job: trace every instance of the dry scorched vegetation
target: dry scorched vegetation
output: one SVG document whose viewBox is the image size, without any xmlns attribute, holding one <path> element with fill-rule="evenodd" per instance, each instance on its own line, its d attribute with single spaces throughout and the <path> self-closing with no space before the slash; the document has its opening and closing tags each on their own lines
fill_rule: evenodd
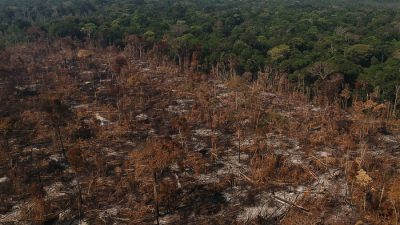
<svg viewBox="0 0 400 225">
<path fill-rule="evenodd" d="M 189 224 L 395 224 L 399 220 L 400 200 L 399 124 L 389 103 L 379 103 L 375 97 L 357 98 L 357 88 L 353 93 L 348 89 L 342 88 L 343 78 L 340 74 L 325 77 L 316 84 L 314 94 L 299 80 L 298 84 L 289 83 L 286 71 L 265 67 L 265 73 L 259 73 L 256 79 L 249 74 L 235 76 L 227 70 L 206 74 L 198 71 L 197 51 L 178 66 L 167 61 L 164 42 L 145 52 L 141 46 L 135 45 L 135 37 L 126 37 L 128 45 L 123 52 L 114 47 L 104 49 L 67 38 L 52 42 L 43 40 L 8 48 L 1 56 L 0 159 L 0 224 Z M 321 68 L 328 65 L 315 65 L 310 71 L 317 75 Z M 354 99 L 348 105 L 350 96 Z"/>
</svg>

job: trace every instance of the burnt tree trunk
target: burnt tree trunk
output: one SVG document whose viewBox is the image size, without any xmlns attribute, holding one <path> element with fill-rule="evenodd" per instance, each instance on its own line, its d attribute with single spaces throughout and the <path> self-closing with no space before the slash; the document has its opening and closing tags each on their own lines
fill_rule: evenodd
<svg viewBox="0 0 400 225">
<path fill-rule="evenodd" d="M 157 181 L 156 177 L 157 177 L 155 169 L 153 172 L 154 190 L 155 206 L 155 213 L 157 224 L 158 225 L 159 225 L 159 207 L 158 202 L 157 185 Z"/>
</svg>

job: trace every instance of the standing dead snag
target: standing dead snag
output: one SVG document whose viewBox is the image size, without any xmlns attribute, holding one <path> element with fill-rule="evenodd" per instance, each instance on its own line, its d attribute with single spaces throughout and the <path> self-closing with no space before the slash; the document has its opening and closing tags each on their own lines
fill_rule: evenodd
<svg viewBox="0 0 400 225">
<path fill-rule="evenodd" d="M 22 122 L 16 117 L 5 117 L 0 119 L 0 137 L 3 143 L 0 143 L 0 150 L 6 154 L 6 156 L 10 162 L 10 169 L 13 168 L 13 160 L 11 150 L 9 144 L 9 140 L 12 136 L 15 130 L 22 126 Z"/>
<path fill-rule="evenodd" d="M 400 181 L 399 177 L 397 177 L 390 188 L 389 193 L 389 199 L 392 205 L 394 211 L 395 217 L 395 224 L 397 225 L 398 223 L 398 219 L 400 204 Z"/>
<path fill-rule="evenodd" d="M 366 199 L 367 191 L 369 186 L 372 182 L 372 178 L 362 169 L 361 168 L 358 172 L 358 175 L 356 176 L 356 180 L 358 184 L 362 187 L 364 192 L 363 204 L 364 212 L 366 208 Z"/>
<path fill-rule="evenodd" d="M 327 77 L 336 71 L 338 71 L 337 70 L 333 64 L 326 62 L 316 62 L 309 70 L 313 76 L 319 76 L 323 81 L 327 79 Z"/>
<path fill-rule="evenodd" d="M 239 156 L 238 161 L 240 164 L 240 152 L 241 154 L 240 149 L 240 130 L 239 128 L 237 132 L 238 136 L 238 152 Z"/>
<path fill-rule="evenodd" d="M 236 124 L 236 131 L 238 143 L 238 161 L 240 164 L 241 156 L 241 140 L 245 139 L 244 138 L 243 130 L 244 130 L 241 123 L 242 119 L 242 115 L 238 113 L 236 116 L 235 120 Z"/>
<path fill-rule="evenodd" d="M 393 110 L 393 116 L 395 115 L 396 109 L 398 102 L 398 96 L 400 93 L 400 85 L 396 85 L 395 88 L 396 86 L 396 94 Z"/>
<path fill-rule="evenodd" d="M 200 65 L 199 57 L 199 53 L 202 49 L 202 47 L 198 44 L 196 43 L 194 47 L 195 51 L 192 53 L 192 57 L 191 68 L 193 71 L 194 72 L 195 70 L 198 74 L 198 69 Z"/>
<path fill-rule="evenodd" d="M 187 121 L 185 117 L 178 117 L 174 123 L 172 125 L 172 129 L 176 129 L 178 132 L 180 140 L 180 144 L 184 146 L 185 151 L 188 151 L 188 141 L 190 141 L 191 137 L 191 133 L 190 128 L 187 124 Z"/>
<path fill-rule="evenodd" d="M 135 174 L 136 178 L 141 180 L 144 184 L 147 177 L 152 177 L 152 181 L 154 189 L 154 195 L 155 213 L 157 224 L 159 224 L 159 215 L 158 192 L 157 187 L 159 180 L 159 176 L 180 156 L 183 152 L 183 146 L 175 140 L 162 140 L 157 143 L 148 142 L 144 145 L 137 147 L 134 152 L 132 152 L 131 156 L 133 160 L 133 164 L 135 167 Z"/>
<path fill-rule="evenodd" d="M 136 47 L 139 51 L 139 59 L 142 59 L 142 55 L 143 49 L 144 48 L 147 46 L 152 44 L 152 42 L 151 41 L 143 40 L 142 38 L 138 37 L 135 35 L 128 35 L 130 36 L 126 36 L 125 39 L 126 43 L 128 43 L 128 45 L 132 47 Z M 136 50 L 135 48 L 134 50 Z"/>
<path fill-rule="evenodd" d="M 64 104 L 58 99 L 43 99 L 39 101 L 38 107 L 39 111 L 41 111 L 47 113 L 46 118 L 49 122 L 51 126 L 54 130 L 54 134 L 56 138 L 60 143 L 62 152 L 66 158 L 66 154 L 64 146 L 63 139 L 61 136 L 61 133 L 60 128 L 65 125 L 66 125 L 65 121 L 70 115 L 70 111 L 68 106 Z"/>
<path fill-rule="evenodd" d="M 83 170 L 84 172 L 85 163 L 85 159 L 86 157 L 84 151 L 80 148 L 86 143 L 79 141 L 76 147 L 69 149 L 67 153 L 68 161 L 75 173 L 76 181 L 77 179 L 78 197 L 78 208 L 79 218 L 81 218 L 82 212 L 82 195 L 81 186 L 79 180 L 79 175 Z"/>
</svg>

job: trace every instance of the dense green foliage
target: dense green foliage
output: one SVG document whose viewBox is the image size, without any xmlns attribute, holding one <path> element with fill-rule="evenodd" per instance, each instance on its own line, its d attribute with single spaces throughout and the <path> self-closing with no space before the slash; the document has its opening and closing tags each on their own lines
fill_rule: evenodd
<svg viewBox="0 0 400 225">
<path fill-rule="evenodd" d="M 399 3 L 390 0 L 378 1 L 355 0 L 349 1 L 286 0 L 254 1 L 228 1 L 216 0 L 200 1 L 188 0 L 184 1 L 152 0 L 103 1 L 99 0 L 78 1 L 38 0 L 30 1 L 21 0 L 17 1 L 1 1 L 0 6 L 0 50 L 9 45 L 19 42 L 35 40 L 39 35 L 48 34 L 48 38 L 54 39 L 68 36 L 82 40 L 91 39 L 93 44 L 100 46 L 117 45 L 124 47 L 125 35 L 141 35 L 143 39 L 156 43 L 167 37 L 173 39 L 171 46 L 185 46 L 185 52 L 197 42 L 202 48 L 200 58 L 203 70 L 208 71 L 219 62 L 235 61 L 235 72 L 239 74 L 263 72 L 266 65 L 286 70 L 292 82 L 296 82 L 299 72 L 305 75 L 306 83 L 313 84 L 318 77 L 312 77 L 308 69 L 317 62 L 329 62 L 335 64 L 338 72 L 344 74 L 346 83 L 353 85 L 362 80 L 363 88 L 372 92 L 378 85 L 382 91 L 381 100 L 393 101 L 395 97 L 395 85 L 400 84 L 400 47 L 399 38 L 400 22 Z M 175 48 L 175 54 L 182 56 L 184 51 Z"/>
</svg>

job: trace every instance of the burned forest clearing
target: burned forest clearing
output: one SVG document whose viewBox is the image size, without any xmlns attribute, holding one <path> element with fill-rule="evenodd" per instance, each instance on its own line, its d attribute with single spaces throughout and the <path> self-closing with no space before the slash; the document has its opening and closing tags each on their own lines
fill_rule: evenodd
<svg viewBox="0 0 400 225">
<path fill-rule="evenodd" d="M 228 77 L 213 73 L 198 72 L 195 66 L 180 68 L 173 63 L 166 61 L 161 52 L 154 49 L 140 55 L 141 60 L 132 52 L 114 47 L 96 48 L 65 38 L 57 42 L 32 43 L 15 46 L 2 53 L 0 89 L 1 93 L 1 117 L 0 224 L 256 224 L 354 224 L 371 223 L 394 224 L 399 212 L 400 133 L 398 120 L 388 116 L 391 112 L 388 104 L 379 104 L 372 100 L 356 101 L 343 108 L 343 95 L 334 87 L 340 85 L 340 78 L 332 78 L 324 83 L 326 92 L 320 94 L 319 98 L 311 98 L 301 84 L 290 84 L 284 71 L 271 68 L 270 73 L 259 74 L 258 79 L 241 76 Z"/>
</svg>

